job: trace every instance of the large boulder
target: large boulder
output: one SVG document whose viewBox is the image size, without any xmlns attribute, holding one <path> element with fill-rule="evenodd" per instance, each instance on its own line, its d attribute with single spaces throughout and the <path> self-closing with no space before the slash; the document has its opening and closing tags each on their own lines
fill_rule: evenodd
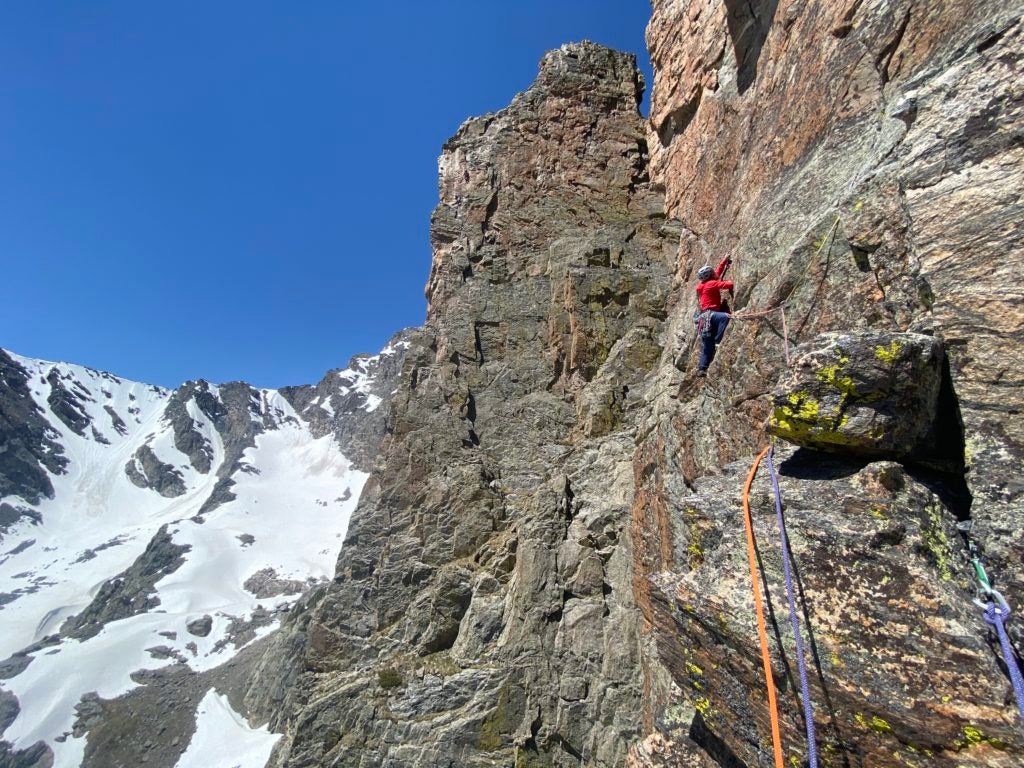
<svg viewBox="0 0 1024 768">
<path fill-rule="evenodd" d="M 934 453 L 934 437 L 942 383 L 944 354 L 941 341 L 926 335 L 877 331 L 851 333 L 824 333 L 800 348 L 792 373 L 773 391 L 773 407 L 767 431 L 794 444 L 815 449 L 865 456 L 903 460 Z"/>
</svg>

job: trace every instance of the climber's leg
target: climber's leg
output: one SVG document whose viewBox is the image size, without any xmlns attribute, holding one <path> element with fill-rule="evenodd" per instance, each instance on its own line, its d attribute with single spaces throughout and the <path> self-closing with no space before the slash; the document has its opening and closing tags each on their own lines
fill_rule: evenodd
<svg viewBox="0 0 1024 768">
<path fill-rule="evenodd" d="M 721 343 L 728 325 L 732 316 L 725 312 L 715 312 L 712 316 L 712 320 L 715 332 L 714 337 L 716 345 Z"/>
</svg>

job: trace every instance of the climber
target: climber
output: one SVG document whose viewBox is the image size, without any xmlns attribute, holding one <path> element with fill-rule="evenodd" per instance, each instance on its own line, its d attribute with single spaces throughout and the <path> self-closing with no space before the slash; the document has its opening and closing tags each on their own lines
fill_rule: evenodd
<svg viewBox="0 0 1024 768">
<path fill-rule="evenodd" d="M 721 280 L 731 263 L 731 256 L 726 256 L 715 270 L 709 265 L 702 266 L 697 274 L 699 282 L 696 288 L 700 308 L 694 317 L 698 333 L 701 337 L 702 349 L 698 365 L 697 376 L 705 376 L 708 368 L 715 356 L 717 346 L 721 341 L 731 318 L 728 305 L 723 299 L 721 292 L 726 291 L 732 294 L 734 286 L 733 282 Z"/>
</svg>

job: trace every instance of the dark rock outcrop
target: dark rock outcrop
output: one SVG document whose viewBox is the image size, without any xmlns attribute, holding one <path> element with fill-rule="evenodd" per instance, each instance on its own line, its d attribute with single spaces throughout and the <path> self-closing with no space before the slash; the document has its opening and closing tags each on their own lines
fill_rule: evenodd
<svg viewBox="0 0 1024 768">
<path fill-rule="evenodd" d="M 357 355 L 351 359 L 347 368 L 329 371 L 318 384 L 298 387 L 283 387 L 280 392 L 309 425 L 312 433 L 318 437 L 333 433 L 344 455 L 359 469 L 367 472 L 371 469 L 387 430 L 391 399 L 397 386 L 413 329 L 406 329 L 395 334 L 377 355 Z"/>
<path fill-rule="evenodd" d="M 38 742 L 25 750 L 12 750 L 7 742 L 0 742 L 0 768 L 53 768 L 53 754 L 49 746 L 42 742 Z"/>
<path fill-rule="evenodd" d="M 211 472 L 214 454 L 213 447 L 200 430 L 188 407 L 190 402 L 216 430 L 221 439 L 225 455 L 216 470 L 218 480 L 200 510 L 199 515 L 206 514 L 236 497 L 231 489 L 235 482 L 232 476 L 239 470 L 244 452 L 255 445 L 256 436 L 263 431 L 276 428 L 282 413 L 274 413 L 265 400 L 265 393 L 242 382 L 232 382 L 215 387 L 207 381 L 189 381 L 173 393 L 165 409 L 164 417 L 172 426 L 176 448 L 186 454 L 196 470 L 203 474 Z"/>
<path fill-rule="evenodd" d="M 309 583 L 302 580 L 281 578 L 273 568 L 265 568 L 253 574 L 245 580 L 243 587 L 257 597 L 263 599 L 284 595 L 293 595 L 302 593 L 310 587 Z"/>
<path fill-rule="evenodd" d="M 21 505 L 12 505 L 4 502 L 0 504 L 0 535 L 7 531 L 10 527 L 22 520 L 29 520 L 36 523 L 41 522 L 41 515 L 37 512 L 28 507 Z"/>
<path fill-rule="evenodd" d="M 202 637 L 208 636 L 212 628 L 212 617 L 207 614 L 199 618 L 191 620 L 187 623 L 186 628 L 189 633 L 195 636 Z"/>
<path fill-rule="evenodd" d="M 176 497 L 185 493 L 186 489 L 182 473 L 171 465 L 161 461 L 148 445 L 143 445 L 135 453 L 125 466 L 125 473 L 132 483 L 141 488 L 149 488 L 166 497 Z"/>
<path fill-rule="evenodd" d="M 118 576 L 104 583 L 88 606 L 80 613 L 66 620 L 61 629 L 61 635 L 82 640 L 95 636 L 107 623 L 144 612 L 159 604 L 159 599 L 153 594 L 155 583 L 168 574 L 172 573 L 184 563 L 183 554 L 191 550 L 188 545 L 175 544 L 168 526 L 164 525 L 148 544 L 146 549 L 128 569 Z"/>
<path fill-rule="evenodd" d="M 212 511 L 222 504 L 236 497 L 230 489 L 236 483 L 232 477 L 239 469 L 242 456 L 246 449 L 254 446 L 256 436 L 263 430 L 277 428 L 274 416 L 263 402 L 263 393 L 242 382 L 233 382 L 219 386 L 215 396 L 207 382 L 193 382 L 191 395 L 200 409 L 209 419 L 220 435 L 224 451 L 224 457 L 216 471 L 218 480 L 210 496 L 200 509 L 199 514 L 203 515 Z"/>
<path fill-rule="evenodd" d="M 0 497 L 17 496 L 30 504 L 38 504 L 42 498 L 52 498 L 54 490 L 47 472 L 62 473 L 67 465 L 67 461 L 53 431 L 42 416 L 41 410 L 32 399 L 28 386 L 28 373 L 4 351 L 0 349 Z M 12 505 L 6 505 L 11 515 Z"/>
<path fill-rule="evenodd" d="M 71 387 L 65 386 L 65 381 L 58 370 L 54 367 L 47 376 L 46 380 L 50 387 L 50 391 L 47 401 L 50 409 L 58 419 L 79 436 L 85 436 L 85 429 L 91 424 L 91 420 L 85 410 L 83 400 L 93 400 L 90 393 L 79 383 L 68 377 L 71 382 Z"/>
<path fill-rule="evenodd" d="M 5 690 L 0 690 L 0 737 L 17 716 L 19 710 L 19 706 L 17 698 L 13 693 Z"/>
<path fill-rule="evenodd" d="M 199 473 L 206 474 L 212 469 L 213 449 L 208 440 L 199 432 L 187 407 L 189 401 L 194 400 L 198 408 L 211 419 L 221 413 L 220 404 L 210 392 L 205 382 L 188 382 L 173 393 L 164 411 L 164 418 L 172 425 L 175 447 L 189 458 L 191 464 Z"/>
</svg>

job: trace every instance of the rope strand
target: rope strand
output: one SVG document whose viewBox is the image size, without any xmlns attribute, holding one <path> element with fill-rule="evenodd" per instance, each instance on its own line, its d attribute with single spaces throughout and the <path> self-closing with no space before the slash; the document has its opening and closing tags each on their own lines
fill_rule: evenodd
<svg viewBox="0 0 1024 768">
<path fill-rule="evenodd" d="M 1009 617 L 1011 612 L 1007 603 L 1000 593 L 993 589 L 989 589 L 989 601 L 985 607 L 983 615 L 986 622 L 995 627 L 1003 653 L 1004 659 L 1014 692 L 1022 725 L 1024 728 L 1024 681 L 1005 627 L 1005 623 Z"/>
<path fill-rule="evenodd" d="M 777 312 L 781 313 L 784 348 L 784 354 L 787 366 L 791 365 L 788 330 L 785 313 L 785 307 L 789 302 L 827 243 L 830 248 L 841 219 L 838 215 L 828 233 L 803 270 L 789 293 L 783 301 L 769 309 L 761 310 L 742 311 L 734 313 L 730 317 L 739 320 L 751 320 L 769 316 Z"/>
<path fill-rule="evenodd" d="M 762 599 L 759 586 L 756 559 L 756 550 L 753 532 L 752 518 L 749 502 L 749 494 L 761 461 L 770 450 L 770 446 L 762 450 L 755 460 L 749 472 L 743 491 L 743 505 L 746 533 L 747 549 L 760 645 L 768 698 L 775 768 L 785 768 L 782 747 L 777 703 Z"/>
<path fill-rule="evenodd" d="M 802 636 L 795 599 L 788 539 L 782 509 L 781 493 L 777 473 L 773 461 L 774 447 L 771 447 L 767 455 L 768 466 L 772 482 L 776 514 L 779 527 L 782 552 L 782 560 L 785 580 L 790 621 L 795 640 L 797 661 L 808 746 L 808 754 L 809 768 L 818 768 L 818 760 L 815 729 Z"/>
</svg>

